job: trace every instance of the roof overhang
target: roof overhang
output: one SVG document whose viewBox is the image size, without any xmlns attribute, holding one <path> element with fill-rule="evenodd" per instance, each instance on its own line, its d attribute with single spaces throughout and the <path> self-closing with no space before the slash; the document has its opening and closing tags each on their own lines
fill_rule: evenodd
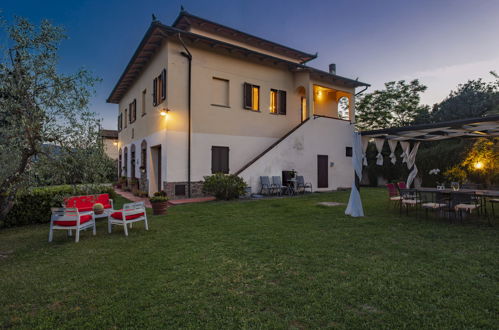
<svg viewBox="0 0 499 330">
<path fill-rule="evenodd" d="M 366 87 L 371 85 L 359 81 L 332 74 L 301 64 L 255 51 L 229 43 L 218 40 L 165 25 L 157 21 L 153 21 L 131 59 L 107 100 L 108 103 L 119 103 L 122 98 L 160 47 L 165 39 L 172 38 L 178 39 L 180 37 L 188 44 L 214 51 L 223 52 L 232 56 L 243 58 L 246 60 L 269 65 L 280 66 L 289 70 L 300 70 L 309 71 L 312 77 L 315 75 L 338 85 L 350 88 L 365 86 Z"/>
<path fill-rule="evenodd" d="M 174 22 L 172 26 L 179 29 L 187 31 L 190 27 L 198 28 L 198 29 L 209 32 L 234 40 L 246 43 L 247 44 L 291 58 L 301 63 L 304 63 L 316 58 L 318 54 L 311 54 L 285 46 L 232 28 L 203 18 L 191 14 L 184 10 L 182 10 Z"/>
<path fill-rule="evenodd" d="M 405 141 L 436 141 L 454 138 L 469 138 L 492 137 L 499 137 L 499 114 L 490 116 L 460 120 L 410 126 L 394 128 L 365 131 L 360 132 L 361 136 L 366 136 L 374 138 L 383 138 L 388 140 Z"/>
</svg>

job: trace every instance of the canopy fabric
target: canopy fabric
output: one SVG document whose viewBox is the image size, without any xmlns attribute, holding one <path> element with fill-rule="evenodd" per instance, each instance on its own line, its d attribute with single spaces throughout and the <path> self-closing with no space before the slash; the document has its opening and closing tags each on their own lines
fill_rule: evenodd
<svg viewBox="0 0 499 330">
<path fill-rule="evenodd" d="M 384 138 L 375 138 L 374 140 L 376 148 L 378 152 L 377 156 L 376 157 L 376 165 L 381 166 L 383 165 L 383 158 L 382 151 L 385 140 Z"/>
<path fill-rule="evenodd" d="M 400 144 L 402 149 L 402 153 L 401 155 L 402 159 L 402 163 L 407 163 L 407 160 L 409 156 L 410 144 L 409 142 L 405 141 L 401 141 Z"/>
<path fill-rule="evenodd" d="M 388 144 L 391 152 L 389 156 L 392 164 L 396 164 L 396 157 L 395 152 L 398 142 L 399 141 L 393 140 L 388 140 Z"/>
<path fill-rule="evenodd" d="M 362 169 L 363 151 L 362 146 L 361 135 L 357 132 L 353 132 L 352 141 L 353 139 L 352 154 L 352 164 L 354 171 L 354 179 L 348 204 L 344 214 L 354 217 L 360 217 L 364 216 L 364 213 L 359 189 L 360 183 L 362 176 Z"/>
<path fill-rule="evenodd" d="M 365 131 L 360 132 L 362 136 L 368 136 L 372 138 L 384 138 L 388 140 L 405 141 L 435 141 L 459 137 L 499 137 L 499 115 L 492 115 L 483 117 L 427 124 L 384 129 Z"/>
<path fill-rule="evenodd" d="M 410 171 L 410 172 L 407 179 L 406 185 L 409 189 L 410 188 L 418 172 L 418 171 L 417 167 L 415 163 L 416 159 L 416 155 L 420 144 L 420 142 L 416 142 L 412 148 L 412 149 L 407 159 L 407 166 Z"/>
</svg>

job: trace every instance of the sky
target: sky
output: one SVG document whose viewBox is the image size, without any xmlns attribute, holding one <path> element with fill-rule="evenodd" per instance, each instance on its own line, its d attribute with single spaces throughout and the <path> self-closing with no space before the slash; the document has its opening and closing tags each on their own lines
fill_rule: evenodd
<svg viewBox="0 0 499 330">
<path fill-rule="evenodd" d="M 67 0 L 63 1 L 15 0 L 0 0 L 0 9 L 4 18 L 11 23 L 15 16 L 22 16 L 37 24 L 44 18 L 55 24 L 64 26 L 69 38 L 61 43 L 59 71 L 69 73 L 84 67 L 102 79 L 89 107 L 101 117 L 105 128 L 116 129 L 118 105 L 107 104 L 106 100 L 149 26 L 153 12 L 162 23 L 170 26 L 179 13 L 181 4 L 190 13 L 284 45 L 311 53 L 318 52 L 319 57 L 307 64 L 326 71 L 329 63 L 337 63 L 337 74 L 372 84 L 368 91 L 382 89 L 385 81 L 418 79 L 429 88 L 422 96 L 422 103 L 433 104 L 441 101 L 459 84 L 479 77 L 490 80 L 489 70 L 499 71 L 499 0 L 376 0 L 284 1 L 254 0 L 250 1 L 140 0 Z M 5 35 L 0 35 L 0 43 L 7 43 Z"/>
</svg>

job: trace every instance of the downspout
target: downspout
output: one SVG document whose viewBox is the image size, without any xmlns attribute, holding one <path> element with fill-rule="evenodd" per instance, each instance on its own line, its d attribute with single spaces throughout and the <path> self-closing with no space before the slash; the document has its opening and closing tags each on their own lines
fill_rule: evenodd
<svg viewBox="0 0 499 330">
<path fill-rule="evenodd" d="M 191 195 L 191 135 L 192 129 L 191 106 L 191 95 L 192 67 L 192 55 L 187 48 L 181 37 L 179 32 L 178 38 L 182 45 L 185 50 L 179 53 L 188 59 L 188 147 L 187 156 L 188 160 L 187 169 L 187 176 L 188 196 L 190 199 Z"/>
</svg>

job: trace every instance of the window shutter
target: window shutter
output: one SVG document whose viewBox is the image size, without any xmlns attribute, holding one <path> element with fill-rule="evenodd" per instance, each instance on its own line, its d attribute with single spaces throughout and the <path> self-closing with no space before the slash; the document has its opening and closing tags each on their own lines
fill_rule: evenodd
<svg viewBox="0 0 499 330">
<path fill-rule="evenodd" d="M 220 155 L 221 171 L 224 173 L 228 174 L 229 172 L 229 148 L 227 147 L 223 147 L 219 149 L 221 150 Z"/>
<path fill-rule="evenodd" d="M 243 107 L 251 109 L 252 107 L 252 85 L 247 83 L 244 83 L 244 88 Z"/>
<path fill-rule="evenodd" d="M 212 162 L 211 171 L 212 173 L 216 173 L 219 172 L 220 164 L 219 159 L 220 161 L 219 152 L 219 148 L 215 147 L 212 147 Z"/>
<path fill-rule="evenodd" d="M 279 94 L 279 111 L 278 109 L 279 114 L 286 115 L 286 92 L 284 91 L 280 91 Z"/>
<path fill-rule="evenodd" d="M 135 98 L 133 101 L 133 121 L 137 120 L 136 119 L 136 108 L 137 110 L 136 103 L 137 103 Z"/>
<path fill-rule="evenodd" d="M 162 85 L 160 86 L 162 87 L 161 94 L 161 101 L 164 101 L 166 98 L 166 69 L 163 69 L 162 73 L 161 74 Z"/>
<path fill-rule="evenodd" d="M 156 106 L 157 104 L 157 86 L 158 82 L 156 77 L 153 81 L 153 106 Z"/>
</svg>

